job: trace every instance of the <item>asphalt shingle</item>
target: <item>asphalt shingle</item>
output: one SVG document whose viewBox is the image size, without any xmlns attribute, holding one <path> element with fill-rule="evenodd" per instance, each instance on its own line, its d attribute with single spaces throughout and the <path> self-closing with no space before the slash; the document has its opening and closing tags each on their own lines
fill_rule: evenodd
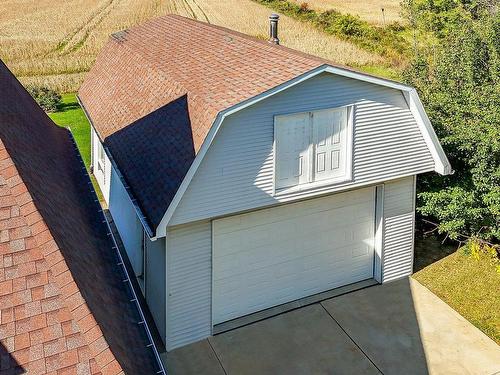
<svg viewBox="0 0 500 375">
<path fill-rule="evenodd" d="M 37 105 L 0 60 L 0 361 L 0 374 L 9 374 L 27 372 L 31 374 L 59 373 L 98 374 L 154 374 L 159 369 L 142 326 L 138 325 L 139 313 L 131 298 L 111 239 L 108 234 L 100 206 L 89 187 L 90 181 L 68 131 L 55 125 Z"/>
<path fill-rule="evenodd" d="M 152 227 L 156 228 L 205 139 L 218 113 L 227 108 L 258 95 L 317 67 L 326 64 L 325 60 L 248 36 L 228 29 L 173 15 L 168 15 L 148 21 L 141 25 L 113 35 L 101 52 L 79 91 L 79 97 L 98 134 L 110 151 L 126 182 Z"/>
</svg>

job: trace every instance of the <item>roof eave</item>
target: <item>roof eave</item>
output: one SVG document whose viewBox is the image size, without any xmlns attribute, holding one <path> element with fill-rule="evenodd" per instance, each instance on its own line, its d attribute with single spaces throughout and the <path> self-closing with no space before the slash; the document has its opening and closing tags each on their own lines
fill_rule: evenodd
<svg viewBox="0 0 500 375">
<path fill-rule="evenodd" d="M 327 72 L 345 77 L 383 86 L 402 91 L 407 101 L 411 111 L 417 121 L 422 134 L 435 162 L 435 171 L 443 175 L 451 174 L 453 171 L 428 118 L 416 91 L 413 87 L 391 80 L 343 68 L 333 66 L 329 64 L 323 64 L 296 77 L 247 100 L 243 101 L 224 110 L 219 113 L 213 123 L 197 155 L 167 209 L 162 219 L 156 229 L 156 237 L 159 238 L 166 236 L 166 229 L 180 201 L 213 140 L 217 134 L 220 127 L 225 117 L 268 98 L 276 94 L 324 72 Z"/>
<path fill-rule="evenodd" d="M 139 205 L 138 206 L 137 200 L 134 196 L 130 187 L 125 180 L 118 167 L 111 153 L 107 147 L 103 147 L 107 156 L 109 159 L 115 171 L 128 194 L 129 198 L 138 218 L 142 225 L 150 240 L 155 241 L 157 238 L 155 231 L 151 227 L 148 222 L 146 217 Z M 95 127 L 91 118 L 85 107 L 78 94 L 76 96 L 78 102 L 91 126 L 95 132 Z M 103 145 L 104 142 L 96 130 L 96 133 L 100 140 Z"/>
</svg>

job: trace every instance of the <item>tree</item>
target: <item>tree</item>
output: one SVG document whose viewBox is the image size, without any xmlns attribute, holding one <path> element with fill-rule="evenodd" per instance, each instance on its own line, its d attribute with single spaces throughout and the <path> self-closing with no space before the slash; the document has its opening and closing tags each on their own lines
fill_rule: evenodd
<svg viewBox="0 0 500 375">
<path fill-rule="evenodd" d="M 499 243 L 500 237 L 500 20 L 497 12 L 477 11 L 473 14 L 463 6 L 464 0 L 455 12 L 462 13 L 440 29 L 448 31 L 441 34 L 439 44 L 416 56 L 404 74 L 408 83 L 416 87 L 455 171 L 454 175 L 445 178 L 428 175 L 421 178 L 418 208 L 419 213 L 439 221 L 439 231 L 456 239 L 460 233 Z M 436 1 L 423 1 L 419 2 L 436 3 Z"/>
</svg>

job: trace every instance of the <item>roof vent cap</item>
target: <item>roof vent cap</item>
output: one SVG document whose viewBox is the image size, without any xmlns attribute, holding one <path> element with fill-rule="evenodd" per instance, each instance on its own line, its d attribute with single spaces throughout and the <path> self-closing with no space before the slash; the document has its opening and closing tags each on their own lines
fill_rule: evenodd
<svg viewBox="0 0 500 375">
<path fill-rule="evenodd" d="M 279 15 L 274 13 L 269 16 L 270 28 L 269 30 L 270 36 L 269 42 L 274 44 L 279 45 L 278 30 L 278 25 Z"/>
</svg>

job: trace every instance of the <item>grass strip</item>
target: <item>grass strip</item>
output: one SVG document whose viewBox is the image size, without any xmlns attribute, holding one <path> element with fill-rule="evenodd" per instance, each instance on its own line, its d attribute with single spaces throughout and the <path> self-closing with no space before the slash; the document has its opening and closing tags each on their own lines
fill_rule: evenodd
<svg viewBox="0 0 500 375">
<path fill-rule="evenodd" d="M 85 115 L 76 98 L 76 93 L 69 93 L 67 94 L 62 94 L 62 104 L 57 111 L 48 114 L 51 119 L 58 125 L 62 127 L 70 128 L 85 165 L 88 171 L 90 169 L 91 159 L 91 144 L 90 135 L 91 130 L 90 125 Z M 103 201 L 103 196 L 97 183 L 93 175 L 90 175 L 97 194 L 100 201 Z"/>
</svg>

